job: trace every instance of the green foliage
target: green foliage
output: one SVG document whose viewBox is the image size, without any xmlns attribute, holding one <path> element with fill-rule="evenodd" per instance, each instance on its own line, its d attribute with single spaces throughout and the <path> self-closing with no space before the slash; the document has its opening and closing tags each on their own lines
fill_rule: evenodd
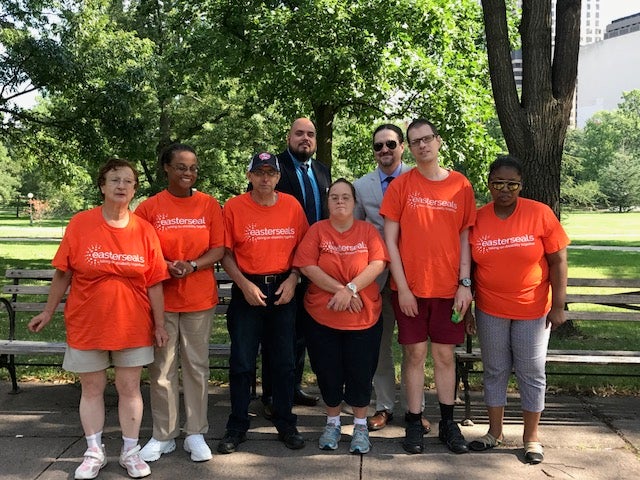
<svg viewBox="0 0 640 480">
<path fill-rule="evenodd" d="M 640 205 L 640 162 L 623 153 L 619 152 L 614 155 L 613 161 L 602 170 L 599 181 L 602 192 L 606 195 L 608 204 L 613 208 L 620 212 L 629 211 L 633 206 Z"/>
<path fill-rule="evenodd" d="M 16 161 L 9 157 L 8 153 L 5 147 L 0 142 L 0 203 L 5 203 L 15 199 L 18 195 L 18 190 L 20 186 L 20 180 L 18 176 L 19 172 L 19 162 Z"/>
</svg>

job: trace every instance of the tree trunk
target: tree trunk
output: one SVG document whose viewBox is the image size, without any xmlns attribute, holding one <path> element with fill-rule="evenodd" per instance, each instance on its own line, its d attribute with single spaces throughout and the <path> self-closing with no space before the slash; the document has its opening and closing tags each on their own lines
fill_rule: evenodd
<svg viewBox="0 0 640 480">
<path fill-rule="evenodd" d="M 313 107 L 316 121 L 317 133 L 316 131 L 317 146 L 316 159 L 327 166 L 331 172 L 332 160 L 332 149 L 333 127 L 333 123 L 335 116 L 335 111 L 333 106 L 324 104 L 314 104 Z"/>
<path fill-rule="evenodd" d="M 519 99 L 512 68 L 505 5 L 505 0 L 482 0 L 489 65 L 493 94 L 499 119 L 509 152 L 520 159 L 523 164 L 523 196 L 540 201 L 550 206 L 559 218 L 560 212 L 560 170 L 564 140 L 569 122 L 577 73 L 578 52 L 579 48 L 580 0 L 556 0 L 556 37 L 552 57 L 551 28 L 551 0 L 528 0 L 523 2 L 522 17 L 520 28 L 523 64 L 521 94 Z"/>
</svg>

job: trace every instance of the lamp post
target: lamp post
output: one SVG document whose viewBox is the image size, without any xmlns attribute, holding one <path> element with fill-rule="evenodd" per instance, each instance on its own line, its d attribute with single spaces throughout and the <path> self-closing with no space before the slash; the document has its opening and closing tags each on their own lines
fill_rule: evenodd
<svg viewBox="0 0 640 480">
<path fill-rule="evenodd" d="M 30 225 L 33 225 L 33 200 L 34 194 L 30 192 L 27 194 L 29 205 L 29 211 Z"/>
</svg>

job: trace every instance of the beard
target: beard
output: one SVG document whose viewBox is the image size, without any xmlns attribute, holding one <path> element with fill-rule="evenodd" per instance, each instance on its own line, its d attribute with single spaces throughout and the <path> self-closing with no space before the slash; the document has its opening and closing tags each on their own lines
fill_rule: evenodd
<svg viewBox="0 0 640 480">
<path fill-rule="evenodd" d="M 311 158 L 314 154 L 316 150 L 310 148 L 302 149 L 300 147 L 296 148 L 289 146 L 291 153 L 293 153 L 297 160 L 301 162 L 305 162 Z"/>
</svg>

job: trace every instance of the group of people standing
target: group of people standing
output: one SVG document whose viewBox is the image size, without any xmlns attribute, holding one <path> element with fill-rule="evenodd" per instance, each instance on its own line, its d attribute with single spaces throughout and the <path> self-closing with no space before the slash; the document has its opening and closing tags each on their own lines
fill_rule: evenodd
<svg viewBox="0 0 640 480">
<path fill-rule="evenodd" d="M 219 261 L 234 282 L 226 321 L 231 340 L 230 377 L 231 412 L 217 452 L 227 454 L 236 451 L 249 429 L 250 386 L 261 346 L 265 416 L 271 419 L 283 444 L 290 449 L 304 448 L 305 440 L 298 430 L 293 404 L 315 405 L 319 399 L 302 390 L 301 381 L 306 347 L 326 409 L 326 425 L 317 443 L 321 450 L 339 449 L 343 402 L 352 408 L 354 420 L 349 452 L 363 454 L 370 451 L 369 431 L 383 428 L 394 419 L 395 373 L 392 346 L 395 325 L 402 348 L 402 400 L 405 411 L 404 451 L 414 454 L 424 451 L 423 437 L 432 427 L 424 415 L 424 366 L 430 342 L 440 414 L 438 437 L 453 453 L 487 450 L 503 443 L 502 422 L 509 374 L 515 369 L 522 397 L 525 461 L 538 464 L 544 458 L 537 428 L 544 405 L 545 379 L 544 362 L 550 329 L 564 322 L 568 238 L 549 207 L 520 197 L 522 172 L 517 158 L 501 156 L 490 166 L 488 186 L 494 200 L 477 212 L 472 184 L 461 174 L 441 167 L 438 156 L 442 141 L 434 123 L 417 118 L 407 127 L 406 140 L 417 165 L 412 169 L 402 162 L 405 136 L 397 125 L 383 124 L 374 131 L 372 146 L 377 169 L 352 183 L 342 178 L 332 182 L 328 168 L 312 158 L 316 150 L 316 129 L 309 119 L 299 118 L 290 126 L 286 151 L 276 156 L 266 152 L 255 154 L 247 169 L 248 191 L 227 201 L 223 210 L 214 198 L 194 189 L 199 167 L 195 150 L 184 144 L 169 145 L 160 158 L 168 183 L 166 190 L 142 202 L 133 215 L 128 208 L 138 184 L 137 171 L 125 160 L 112 159 L 101 169 L 97 183 L 104 197 L 103 205 L 73 217 L 53 261 L 56 271 L 46 309 L 28 324 L 33 332 L 43 329 L 70 285 L 65 311 L 68 347 L 63 367 L 78 374 L 82 385 L 80 416 L 88 446 L 82 464 L 75 470 L 75 479 L 94 479 L 107 461 L 102 439 L 106 369 L 114 364 L 123 442 L 119 462 L 133 479 L 150 475 L 149 463 L 174 450 L 181 430 L 187 435 L 182 446 L 194 462 L 209 460 L 213 455 L 203 436 L 207 433 L 208 343 L 218 294 L 211 268 Z M 478 329 L 485 373 L 485 397 L 490 419 L 489 433 L 469 444 L 463 436 L 453 414 L 456 385 L 454 347 Z M 149 364 L 153 436 L 142 449 L 137 442 L 143 409 L 139 386 L 141 367 Z M 187 419 L 180 424 L 180 376 Z M 376 397 L 376 414 L 366 418 L 373 391 Z M 475 295 L 476 317 L 470 313 Z"/>
</svg>

